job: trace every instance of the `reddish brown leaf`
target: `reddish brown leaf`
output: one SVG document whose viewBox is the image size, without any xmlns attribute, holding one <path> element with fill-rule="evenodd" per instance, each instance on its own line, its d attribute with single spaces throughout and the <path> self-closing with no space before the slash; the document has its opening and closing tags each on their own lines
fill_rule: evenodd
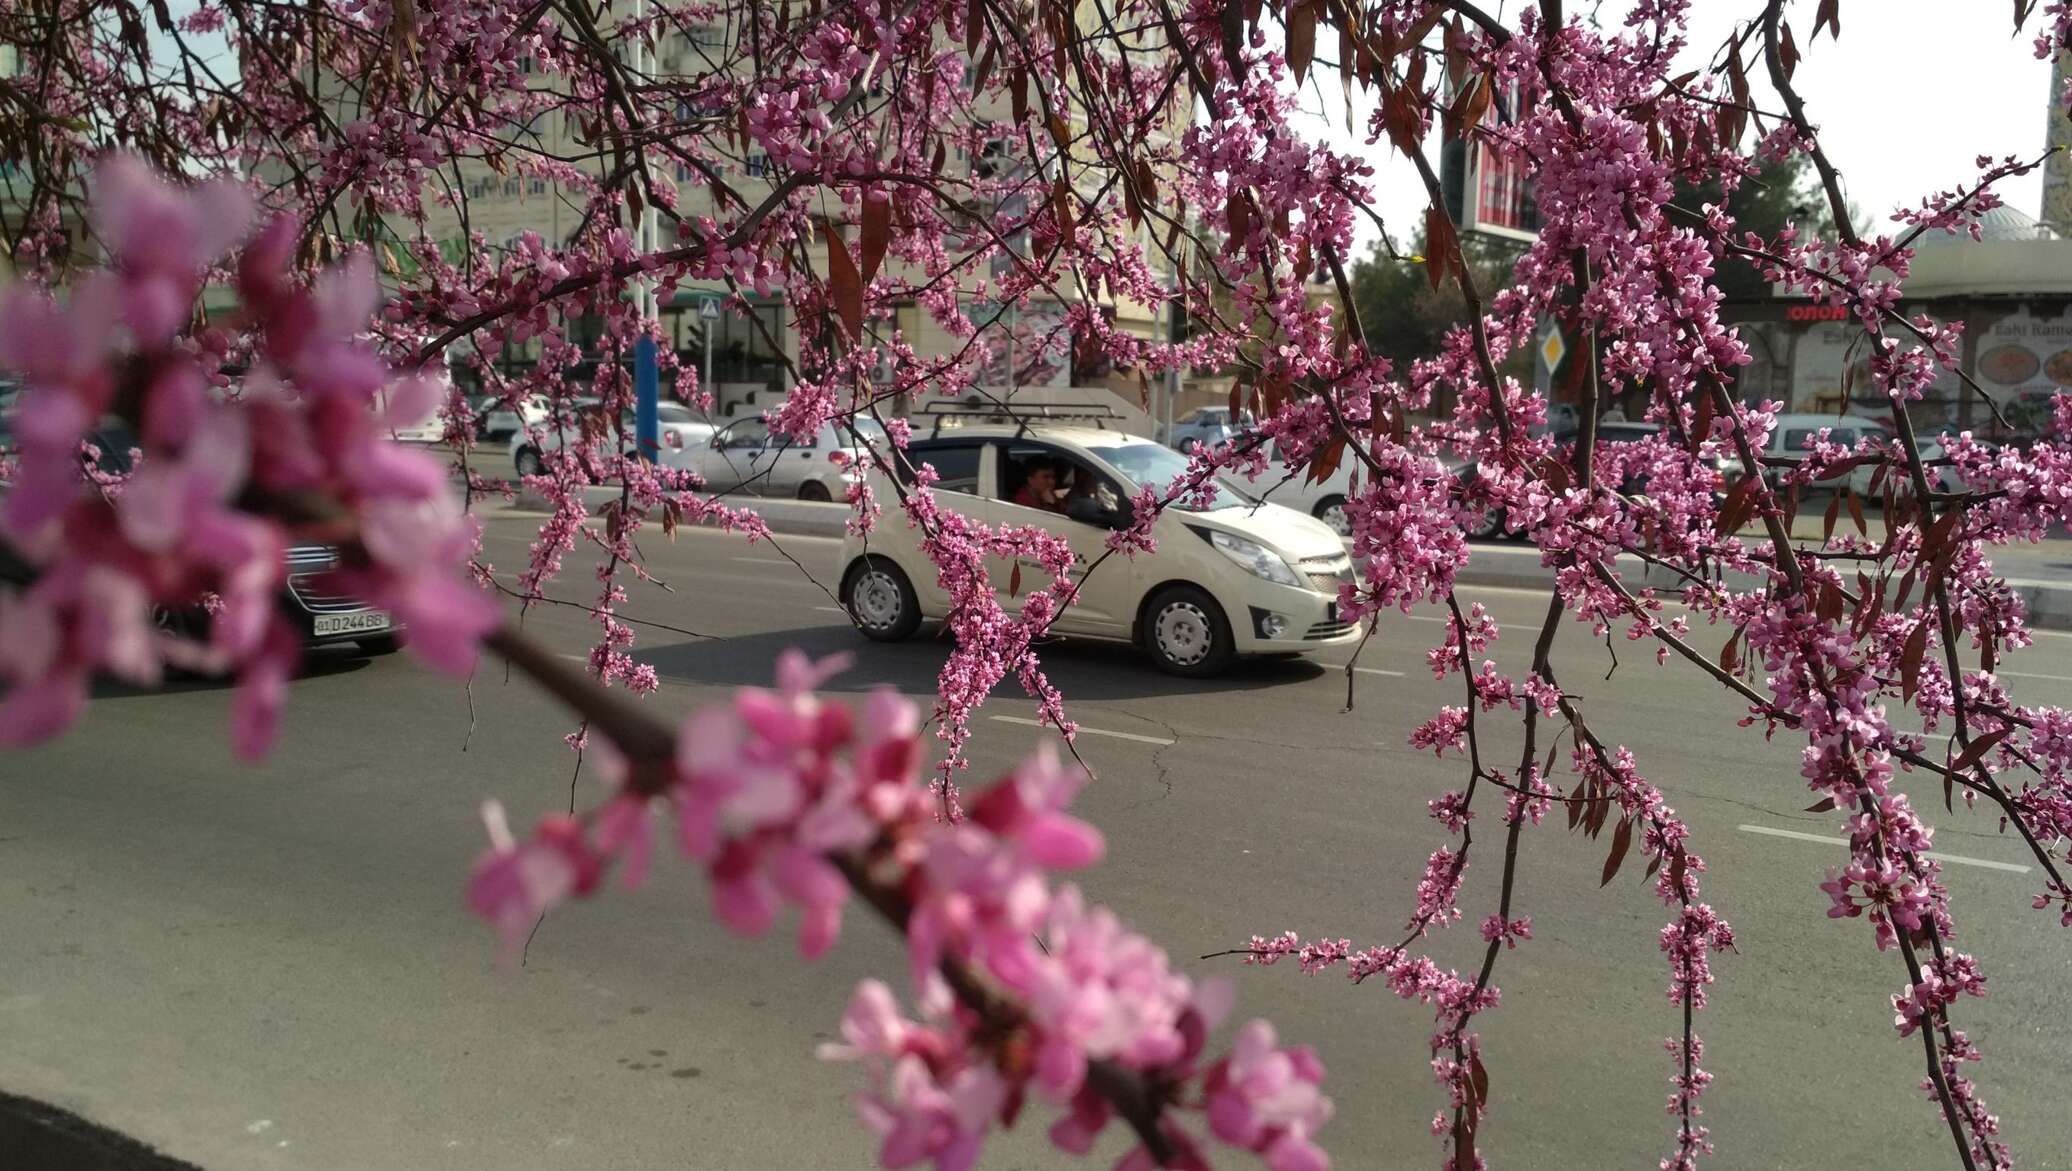
<svg viewBox="0 0 2072 1171">
<path fill-rule="evenodd" d="M 1615 832 L 1612 845 L 1603 867 L 1600 886 L 1608 885 L 1617 872 L 1631 844 L 1633 818 L 1622 817 Z"/>
<path fill-rule="evenodd" d="M 988 42 L 983 53 L 979 56 L 973 75 L 973 90 L 975 94 L 983 90 L 996 64 L 996 50 L 994 44 Z"/>
<path fill-rule="evenodd" d="M 829 291 L 832 302 L 852 342 L 862 336 L 862 303 L 863 287 L 859 272 L 837 227 L 824 221 L 820 226 L 826 243 L 829 274 Z"/>
<path fill-rule="evenodd" d="M 1021 564 L 1019 560 L 1013 563 L 1010 575 L 1008 592 L 1011 598 L 1018 597 L 1021 590 L 1022 568 Z"/>
<path fill-rule="evenodd" d="M 877 199 L 866 197 L 863 201 L 859 236 L 860 274 L 862 282 L 869 283 L 875 276 L 881 264 L 889 243 L 892 205 L 889 199 Z"/>
<path fill-rule="evenodd" d="M 1025 69 L 1017 65 L 1008 75 L 1008 87 L 1010 91 L 1012 117 L 1015 124 L 1020 125 L 1026 122 L 1029 108 L 1028 101 L 1029 78 Z"/>
<path fill-rule="evenodd" d="M 1689 451 L 1695 455 L 1711 430 L 1716 410 L 1714 396 L 1710 394 L 1700 393 L 1694 412 L 1694 419 L 1689 437 Z"/>
<path fill-rule="evenodd" d="M 1827 797 L 1804 810 L 1808 813 L 1819 813 L 1831 811 L 1837 807 L 1836 802 L 1833 797 Z"/>
<path fill-rule="evenodd" d="M 1817 38 L 1823 26 L 1830 27 L 1832 39 L 1839 39 L 1839 0 L 1820 0 L 1812 35 Z"/>
<path fill-rule="evenodd" d="M 1425 255 L 1428 279 L 1434 290 L 1440 286 L 1450 271 L 1457 248 L 1453 224 L 1445 211 L 1437 207 L 1427 207 L 1427 239 Z"/>
<path fill-rule="evenodd" d="M 1901 665 L 1901 677 L 1904 700 L 1910 702 L 1915 692 L 1922 660 L 1925 652 L 1929 625 L 1924 621 L 1918 621 L 1903 646 Z"/>
<path fill-rule="evenodd" d="M 1758 481 L 1757 477 L 1745 476 L 1732 486 L 1720 511 L 1718 526 L 1719 535 L 1723 537 L 1736 533 L 1747 522 L 1755 504 L 1754 488 Z"/>
<path fill-rule="evenodd" d="M 1048 119 L 1048 129 L 1054 143 L 1061 152 L 1068 149 L 1070 141 L 1069 125 L 1064 117 L 1056 112 L 1052 112 Z"/>
<path fill-rule="evenodd" d="M 1841 589 L 1831 582 L 1824 581 L 1820 584 L 1816 610 L 1817 616 L 1824 621 L 1832 623 L 1840 620 L 1844 611 L 1845 600 Z"/>
<path fill-rule="evenodd" d="M 1853 489 L 1843 489 L 1847 497 L 1848 509 L 1852 520 L 1860 535 L 1867 537 L 1868 531 L 1866 518 L 1860 501 Z"/>
<path fill-rule="evenodd" d="M 1837 523 L 1842 502 L 1841 495 L 1838 493 L 1833 496 L 1824 516 L 1823 527 L 1823 543 L 1832 542 L 1833 533 Z"/>
<path fill-rule="evenodd" d="M 2007 735 L 2007 728 L 2002 728 L 1988 732 L 1973 740 L 1950 766 L 1952 771 L 1961 773 L 1974 766 L 1996 745 Z"/>
<path fill-rule="evenodd" d="M 1074 215 L 1072 209 L 1072 188 L 1062 176 L 1054 180 L 1051 200 L 1060 240 L 1068 241 L 1072 238 L 1074 227 Z"/>
<path fill-rule="evenodd" d="M 1144 206 L 1155 209 L 1158 205 L 1156 175 L 1149 161 L 1145 159 L 1138 159 L 1135 165 L 1137 195 Z"/>
<path fill-rule="evenodd" d="M 984 11 L 983 0 L 969 0 L 966 15 L 965 43 L 968 56 L 975 53 L 984 31 Z"/>
<path fill-rule="evenodd" d="M 1800 58 L 1789 23 L 1785 21 L 1782 25 L 1779 53 L 1780 62 L 1786 79 L 1790 79 Z"/>
<path fill-rule="evenodd" d="M 1722 647 L 1718 661 L 1721 669 L 1731 675 L 1737 672 L 1740 665 L 1739 646 L 1742 632 L 1738 628 Z"/>
<path fill-rule="evenodd" d="M 1310 483 L 1321 483 L 1330 477 L 1340 465 L 1346 449 L 1346 439 L 1342 436 L 1337 436 L 1316 451 L 1311 458 L 1306 481 Z"/>
<path fill-rule="evenodd" d="M 1225 209 L 1227 229 L 1231 243 L 1241 250 L 1250 233 L 1250 208 L 1247 188 L 1239 187 L 1232 189 L 1227 200 Z"/>
<path fill-rule="evenodd" d="M 1470 1076 L 1477 1102 L 1485 1108 L 1488 1102 L 1489 1078 L 1478 1053 L 1470 1053 Z"/>
<path fill-rule="evenodd" d="M 1291 75 L 1298 86 L 1304 82 L 1315 52 L 1315 34 L 1318 15 L 1317 4 L 1308 0 L 1296 0 L 1295 4 L 1289 8 L 1286 15 L 1287 37 L 1287 60 Z"/>
</svg>

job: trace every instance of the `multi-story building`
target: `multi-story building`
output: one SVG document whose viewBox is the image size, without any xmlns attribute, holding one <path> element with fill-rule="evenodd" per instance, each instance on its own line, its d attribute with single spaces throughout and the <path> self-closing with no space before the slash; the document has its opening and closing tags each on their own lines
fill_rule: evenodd
<svg viewBox="0 0 2072 1171">
<path fill-rule="evenodd" d="M 585 219 L 587 189 L 557 182 L 555 168 L 575 166 L 594 176 L 612 164 L 609 153 L 592 145 L 585 109 L 557 105 L 525 123 L 507 126 L 505 159 L 497 168 L 475 159 L 459 167 L 458 192 L 426 190 L 427 220 L 422 229 L 451 261 L 471 247 L 471 234 L 492 250 L 512 246 L 529 230 L 551 244 L 563 243 Z M 710 361 L 704 379 L 720 416 L 765 410 L 787 392 L 787 362 L 797 360 L 799 326 L 782 291 L 727 300 L 717 313 L 705 303 L 719 300 L 729 290 L 709 283 L 688 282 L 659 307 L 660 318 L 681 362 L 701 370 Z M 1064 325 L 1067 299 L 1004 307 L 977 297 L 980 274 L 966 281 L 965 310 L 997 351 L 980 378 L 988 393 L 1000 396 L 1020 387 L 1102 387 L 1136 403 L 1147 392 L 1134 372 L 1114 370 L 1075 354 Z M 659 43 L 647 67 L 658 77 L 706 75 L 727 58 L 729 30 L 714 24 L 670 34 Z M 878 330 L 896 329 L 924 357 L 952 353 L 966 345 L 911 302 L 894 307 L 891 321 L 876 322 Z M 648 155 L 663 179 L 675 182 L 681 215 L 712 214 L 714 196 L 708 177 L 657 146 Z M 1120 328 L 1144 337 L 1166 337 L 1168 309 L 1113 297 L 1102 290 L 1101 311 Z M 720 167 L 724 181 L 751 204 L 769 191 L 767 158 L 750 142 L 745 153 Z M 995 167 L 999 160 L 954 150 L 945 170 Z M 689 134 L 714 134 L 688 102 L 676 112 Z M 537 348 L 516 345 L 497 359 L 511 369 L 533 361 Z M 418 225 L 393 218 L 385 225 L 393 246 L 418 234 Z M 352 88 L 341 85 L 342 120 L 351 120 Z M 885 268 L 889 275 L 919 277 L 888 256 Z M 537 87 L 552 92 L 556 77 L 542 72 Z M 1007 120 L 1007 100 L 998 111 L 979 111 Z M 816 266 L 826 263 L 821 249 L 810 248 Z M 1174 101 L 1175 120 L 1185 115 L 1184 101 Z M 1161 392 L 1161 383 L 1150 380 L 1150 394 Z"/>
</svg>

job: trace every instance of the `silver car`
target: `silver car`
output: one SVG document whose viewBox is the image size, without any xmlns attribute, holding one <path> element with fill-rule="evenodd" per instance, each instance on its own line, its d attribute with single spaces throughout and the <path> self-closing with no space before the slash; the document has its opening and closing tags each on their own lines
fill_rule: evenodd
<svg viewBox="0 0 2072 1171">
<path fill-rule="evenodd" d="M 761 416 L 739 419 L 718 432 L 707 445 L 693 452 L 687 465 L 703 479 L 708 492 L 739 492 L 814 501 L 830 501 L 844 498 L 862 453 L 851 434 L 849 421 L 827 426 L 810 445 L 782 436 L 774 436 Z M 890 450 L 888 437 L 873 419 L 854 419 L 853 426 L 871 446 L 882 453 Z"/>
</svg>

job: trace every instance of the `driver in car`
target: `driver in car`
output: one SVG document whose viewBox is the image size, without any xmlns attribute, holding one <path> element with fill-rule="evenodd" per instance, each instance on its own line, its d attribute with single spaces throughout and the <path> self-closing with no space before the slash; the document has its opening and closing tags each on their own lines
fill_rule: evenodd
<svg viewBox="0 0 2072 1171">
<path fill-rule="evenodd" d="M 1063 512 L 1057 482 L 1057 473 L 1054 463 L 1047 458 L 1037 457 L 1029 461 L 1023 484 L 1011 501 L 1016 505 L 1057 513 Z"/>
</svg>

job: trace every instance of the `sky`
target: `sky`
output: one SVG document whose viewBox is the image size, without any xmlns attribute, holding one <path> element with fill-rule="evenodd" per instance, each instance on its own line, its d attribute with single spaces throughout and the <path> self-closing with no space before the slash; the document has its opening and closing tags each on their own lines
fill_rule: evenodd
<svg viewBox="0 0 2072 1171">
<path fill-rule="evenodd" d="M 1935 192 L 1970 183 L 1978 154 L 2036 156 L 2045 146 L 2051 69 L 2033 56 L 2032 38 L 2040 19 L 2032 17 L 2030 31 L 2012 36 L 2011 5 L 1983 0 L 1846 0 L 1841 5 L 1842 37 L 1807 41 L 1815 6 L 1803 0 L 1786 9 L 1802 58 L 1793 78 L 1862 222 L 1884 232 L 1894 206 L 1915 204 Z M 1365 106 L 1355 94 L 1356 134 L 1346 133 L 1343 101 L 1335 71 L 1317 70 L 1302 101 L 1311 133 L 1338 149 L 1359 153 L 1375 166 L 1376 208 L 1400 242 L 1421 222 L 1425 195 L 1413 169 L 1383 143 L 1370 147 L 1363 143 Z M 1761 0 L 1694 0 L 1685 68 L 1700 68 L 1743 20 L 1761 11 Z M 2041 193 L 2041 170 L 1998 185 L 2008 205 L 2035 216 Z M 1756 64 L 1750 70 L 1754 104 L 1770 110 L 1781 107 Z M 1602 9 L 1608 23 L 1623 14 L 1624 0 L 1605 0 Z M 1360 254 L 1379 236 L 1370 222 L 1361 222 Z M 1520 0 L 1486 4 L 1487 11 L 1514 13 Z M 1437 138 L 1426 147 L 1436 166 Z"/>
</svg>

